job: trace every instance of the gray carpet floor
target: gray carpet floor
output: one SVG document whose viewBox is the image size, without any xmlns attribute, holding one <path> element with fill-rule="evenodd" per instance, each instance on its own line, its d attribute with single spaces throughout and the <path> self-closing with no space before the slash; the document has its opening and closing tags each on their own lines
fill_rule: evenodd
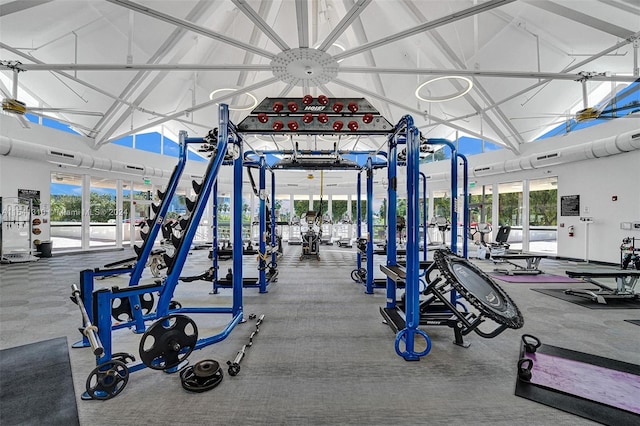
<svg viewBox="0 0 640 426">
<path fill-rule="evenodd" d="M 384 289 L 377 289 L 373 295 L 365 295 L 363 286 L 352 281 L 349 274 L 355 266 L 355 249 L 322 246 L 320 262 L 314 259 L 299 260 L 300 246 L 285 246 L 278 282 L 269 286 L 267 294 L 259 294 L 257 289 L 244 290 L 244 313 L 265 314 L 265 319 L 242 364 L 239 376 L 226 375 L 219 388 L 198 395 L 183 390 L 178 376 L 148 369 L 131 373 L 128 385 L 119 396 L 107 401 L 83 401 L 79 399 L 95 361 L 89 349 L 69 349 L 81 425 L 361 425 L 572 425 L 593 424 L 585 419 L 513 395 L 521 334 L 530 333 L 551 344 L 640 365 L 640 327 L 623 320 L 637 318 L 637 310 L 592 310 L 530 290 L 541 283 L 500 283 L 519 307 L 526 320 L 522 330 L 508 330 L 492 340 L 472 334 L 464 339 L 472 345 L 466 349 L 453 345 L 453 333 L 447 327 L 426 327 L 433 345 L 430 353 L 418 362 L 407 362 L 395 354 L 393 332 L 383 323 L 377 307 L 385 305 Z M 76 306 L 69 300 L 71 283 L 77 283 L 79 271 L 130 256 L 128 251 L 56 256 L 26 264 L 0 265 L 0 349 L 67 335 L 69 343 L 79 340 L 80 315 Z M 223 364 L 234 356 L 255 328 L 252 321 L 238 325 L 226 340 L 191 353 L 190 362 L 213 358 Z M 229 303 L 231 290 L 225 289 L 212 296 L 210 282 L 180 283 L 175 298 L 184 304 L 219 305 Z M 126 329 L 114 332 L 114 350 L 136 353 L 140 336 Z M 206 251 L 195 251 L 188 259 L 183 275 L 197 275 L 207 269 Z M 220 317 L 192 314 L 203 337 L 220 325 Z M 564 270 L 584 267 L 546 258 L 540 267 L 549 273 L 564 275 Z M 257 276 L 255 258 L 245 256 L 245 276 Z M 126 283 L 122 276 L 96 282 L 96 288 Z M 582 284 L 548 283 L 548 288 L 578 287 Z M 495 266 L 489 261 L 475 261 L 488 272 Z M 376 264 L 384 263 L 384 258 L 376 255 Z M 382 276 L 377 266 L 375 276 Z"/>
</svg>

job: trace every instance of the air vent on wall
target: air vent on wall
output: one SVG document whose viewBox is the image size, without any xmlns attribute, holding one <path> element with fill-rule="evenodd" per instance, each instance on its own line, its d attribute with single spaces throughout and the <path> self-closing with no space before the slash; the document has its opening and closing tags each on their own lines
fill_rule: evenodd
<svg viewBox="0 0 640 426">
<path fill-rule="evenodd" d="M 551 159 L 556 158 L 560 156 L 560 154 L 556 152 L 557 153 L 552 153 L 539 156 L 536 157 L 536 161 L 544 160 L 547 159 Z"/>
<path fill-rule="evenodd" d="M 75 155 L 67 153 L 56 151 L 50 150 L 49 153 L 50 155 L 59 157 L 63 158 L 67 158 L 74 159 L 75 157 Z"/>
<path fill-rule="evenodd" d="M 125 168 L 131 170 L 143 171 L 145 170 L 144 168 L 139 166 L 125 165 Z"/>
<path fill-rule="evenodd" d="M 484 172 L 492 170 L 493 167 L 491 166 L 488 166 L 484 167 L 479 167 L 474 169 L 475 174 L 476 173 L 480 172 Z"/>
</svg>

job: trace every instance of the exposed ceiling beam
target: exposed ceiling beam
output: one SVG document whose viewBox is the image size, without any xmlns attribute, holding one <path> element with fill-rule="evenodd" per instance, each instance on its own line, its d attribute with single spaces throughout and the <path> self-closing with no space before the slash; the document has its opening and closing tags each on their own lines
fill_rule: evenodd
<svg viewBox="0 0 640 426">
<path fill-rule="evenodd" d="M 406 68 L 395 68 L 373 67 L 342 66 L 339 70 L 340 73 L 370 73 L 393 74 L 416 75 L 452 75 L 478 77 L 501 78 L 512 78 L 561 80 L 576 81 L 585 77 L 578 73 L 525 72 L 509 71 L 501 71 L 454 69 Z M 638 77 L 615 75 L 613 76 L 602 73 L 588 77 L 589 80 L 598 81 L 608 81 L 631 82 L 635 81 Z"/>
<path fill-rule="evenodd" d="M 370 4 L 372 0 L 358 0 L 347 12 L 340 22 L 336 26 L 320 45 L 319 44 L 318 50 L 325 51 L 334 43 L 351 24 L 355 19 L 359 17 L 366 7 Z"/>
<path fill-rule="evenodd" d="M 21 64 L 17 66 L 20 70 L 29 71 L 267 71 L 272 69 L 269 65 L 251 64 L 222 64 L 218 65 L 202 64 L 52 64 L 38 63 L 36 64 Z"/>
<path fill-rule="evenodd" d="M 634 14 L 640 14 L 640 4 L 635 0 L 629 5 L 624 4 L 618 1 L 610 0 L 597 0 L 610 6 L 615 7 L 626 12 Z"/>
<path fill-rule="evenodd" d="M 245 0 L 232 0 L 235 5 L 266 35 L 283 51 L 291 49 L 290 48 L 287 43 L 275 32 L 271 26 L 266 23 L 259 13 L 258 13 L 250 6 L 249 6 Z M 261 2 L 261 8 L 263 3 L 268 3 L 269 8 L 271 6 L 271 2 Z"/>
<path fill-rule="evenodd" d="M 309 20 L 308 5 L 307 0 L 295 0 L 296 17 L 297 21 L 298 34 L 299 48 L 309 48 Z"/>
<path fill-rule="evenodd" d="M 585 14 L 581 12 L 547 0 L 524 0 L 525 3 L 539 8 L 551 13 L 601 31 L 623 39 L 628 37 L 633 34 L 633 31 L 623 28 L 611 23 L 602 20 L 596 17 Z M 573 3 L 578 5 L 581 3 Z"/>
<path fill-rule="evenodd" d="M 271 71 L 271 65 L 248 64 L 211 65 L 201 64 L 57 64 L 36 63 L 32 64 L 21 64 L 17 66 L 20 70 L 29 71 L 161 71 Z M 393 68 L 369 66 L 340 66 L 339 73 L 391 74 L 408 75 L 453 75 L 477 77 L 497 78 L 540 79 L 575 81 L 585 78 L 581 73 L 560 72 L 556 73 L 550 72 L 483 70 L 452 69 L 416 68 Z M 631 75 L 610 75 L 604 72 L 586 77 L 592 81 L 600 81 L 633 82 L 638 78 Z M 0 66 L 9 69 L 5 64 Z M 587 62 L 582 61 L 580 67 Z M 28 60 L 34 60 L 29 55 Z M 571 69 L 577 69 L 574 65 Z"/>
<path fill-rule="evenodd" d="M 14 13 L 23 11 L 33 7 L 39 6 L 46 3 L 53 1 L 51 0 L 32 0 L 28 1 L 22 0 L 1 4 L 3 5 L 0 8 L 0 18 Z"/>
<path fill-rule="evenodd" d="M 356 19 L 353 22 L 353 28 L 358 44 L 365 44 L 369 42 L 361 19 L 358 14 Z M 376 91 L 383 96 L 387 96 L 380 74 L 376 73 L 371 74 Z M 367 65 L 376 69 L 377 65 L 372 51 L 364 52 L 364 57 Z M 394 119 L 391 110 L 387 104 L 384 104 L 384 112 L 390 119 Z M 345 4 L 351 4 L 351 11 L 355 6 L 352 0 L 345 0 Z"/>
<path fill-rule="evenodd" d="M 250 36 L 249 43 L 253 45 L 257 45 L 260 40 L 261 36 L 261 32 L 259 26 L 254 26 Z M 272 2 L 260 2 L 258 13 L 259 16 L 268 16 L 269 13 L 273 4 Z M 247 78 L 249 74 L 247 71 L 241 71 L 236 81 L 236 86 L 241 87 L 245 85 Z M 250 52 L 245 52 L 243 63 L 243 65 L 249 65 L 253 63 L 254 54 Z"/>
<path fill-rule="evenodd" d="M 495 108 L 495 112 L 498 119 L 504 127 L 502 128 L 496 122 L 486 115 L 481 117 L 496 134 L 501 140 L 508 140 L 503 130 L 505 127 L 515 137 L 517 143 L 524 143 L 524 140 L 515 127 L 507 118 L 499 108 Z M 456 53 L 450 46 L 448 42 L 440 35 L 439 31 L 435 29 L 426 34 L 434 43 L 437 47 L 457 70 L 466 70 L 467 67 L 464 61 L 460 59 Z M 474 86 L 474 93 L 485 101 L 485 105 L 494 103 L 494 101 L 488 92 L 481 83 L 476 79 Z M 428 20 L 426 16 L 412 3 L 405 0 L 404 5 L 417 17 L 419 22 L 424 22 Z M 464 98 L 476 112 L 480 112 L 482 108 L 471 92 L 464 95 Z M 463 84 L 455 79 L 450 82 L 459 92 L 464 90 Z M 477 20 L 478 15 L 474 15 L 474 20 Z"/>
<path fill-rule="evenodd" d="M 195 24 L 191 22 L 171 16 L 137 3 L 127 0 L 105 0 L 107 1 L 152 17 L 159 20 L 166 22 L 216 40 L 226 43 L 230 45 L 268 58 L 273 59 L 275 55 L 272 53 L 235 39 L 231 38 Z"/>
<path fill-rule="evenodd" d="M 422 118 L 426 116 L 426 112 L 413 108 L 389 98 L 380 95 L 367 89 L 339 79 L 334 79 L 332 83 L 351 89 L 357 92 L 396 106 L 407 112 L 412 113 Z M 473 131 L 433 116 L 429 115 L 430 119 L 451 128 L 462 131 L 464 133 L 495 144 L 506 147 L 518 153 L 517 147 L 514 147 L 510 144 L 492 139 Z"/>
<path fill-rule="evenodd" d="M 585 65 L 622 47 L 632 42 L 640 36 L 640 31 L 635 33 L 626 39 L 617 43 L 610 47 L 600 52 L 562 70 L 562 72 L 569 72 L 581 68 Z M 520 96 L 534 89 L 550 82 L 552 79 L 544 79 L 535 84 L 532 85 L 505 98 L 495 103 L 484 108 L 482 112 L 488 111 L 510 100 Z M 615 81 L 618 76 L 615 76 L 611 78 Z"/>
<path fill-rule="evenodd" d="M 498 7 L 514 2 L 516 0 L 491 0 L 434 20 L 409 29 L 346 51 L 333 56 L 337 60 L 342 59 L 395 42 L 402 39 L 448 24 L 455 22 Z"/>
<path fill-rule="evenodd" d="M 156 64 L 163 61 L 169 52 L 176 47 L 179 43 L 188 33 L 186 29 L 178 27 L 167 36 L 162 44 L 147 61 L 147 64 Z M 151 71 L 139 70 L 122 91 L 118 98 L 128 99 L 143 82 Z M 110 106 L 101 120 L 99 120 L 95 127 L 96 133 L 101 132 L 106 125 L 116 114 L 121 105 L 118 101 L 114 101 Z M 186 14 L 186 19 L 191 20 L 203 15 L 212 4 L 206 0 L 201 0 Z M 102 139 L 106 139 L 114 132 L 117 125 L 124 121 L 126 112 L 111 125 L 110 129 L 100 135 Z M 159 73 L 153 81 L 147 85 L 146 91 L 156 87 L 163 78 L 167 76 L 167 72 Z M 189 50 L 183 47 L 180 51 L 173 56 L 172 60 L 176 62 L 183 58 Z M 138 106 L 142 101 L 140 98 L 144 95 L 139 95 L 135 102 Z"/>
<path fill-rule="evenodd" d="M 232 98 L 239 95 L 265 87 L 276 82 L 281 81 L 276 77 L 272 77 L 254 84 L 216 97 L 210 100 L 171 114 L 166 115 L 159 119 L 139 127 L 133 129 L 108 140 L 101 142 L 101 144 L 105 144 L 129 135 L 135 134 L 140 132 L 160 125 L 168 121 L 181 117 L 187 113 L 191 113 L 198 110 L 208 107 Z"/>
</svg>

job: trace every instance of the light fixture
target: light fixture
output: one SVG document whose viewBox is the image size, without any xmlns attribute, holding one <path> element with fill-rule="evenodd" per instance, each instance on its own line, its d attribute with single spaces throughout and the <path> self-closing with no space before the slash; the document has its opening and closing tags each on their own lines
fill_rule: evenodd
<svg viewBox="0 0 640 426">
<path fill-rule="evenodd" d="M 247 111 L 252 110 L 258 105 L 258 101 L 256 97 L 248 92 L 238 94 L 244 94 L 251 98 L 253 103 L 252 105 L 248 105 L 233 107 L 229 106 L 229 110 L 234 111 Z M 229 91 L 237 91 L 240 89 L 228 88 L 221 88 L 215 90 L 211 92 L 209 96 L 210 100 L 214 99 L 216 94 L 220 92 Z"/>
<path fill-rule="evenodd" d="M 473 86 L 472 80 L 466 77 L 460 76 L 442 76 L 427 81 L 423 83 L 417 88 L 415 92 L 415 96 L 420 100 L 427 102 L 444 102 L 456 99 L 463 96 L 469 92 Z M 448 95 L 437 97 L 426 98 L 420 95 L 421 89 L 430 84 L 442 80 L 459 80 L 465 83 L 468 86 L 459 92 Z"/>
</svg>

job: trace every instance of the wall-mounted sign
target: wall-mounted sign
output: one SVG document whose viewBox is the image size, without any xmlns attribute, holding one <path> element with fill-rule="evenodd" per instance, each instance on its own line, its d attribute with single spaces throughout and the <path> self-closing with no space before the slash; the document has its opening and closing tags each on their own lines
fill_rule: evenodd
<svg viewBox="0 0 640 426">
<path fill-rule="evenodd" d="M 20 202 L 31 200 L 32 202 L 32 215 L 40 215 L 40 207 L 41 203 L 40 198 L 40 190 L 24 189 L 18 189 L 18 197 L 20 200 Z"/>
<path fill-rule="evenodd" d="M 561 216 L 580 216 L 580 195 L 570 195 L 568 196 L 560 196 L 561 208 Z"/>
</svg>

